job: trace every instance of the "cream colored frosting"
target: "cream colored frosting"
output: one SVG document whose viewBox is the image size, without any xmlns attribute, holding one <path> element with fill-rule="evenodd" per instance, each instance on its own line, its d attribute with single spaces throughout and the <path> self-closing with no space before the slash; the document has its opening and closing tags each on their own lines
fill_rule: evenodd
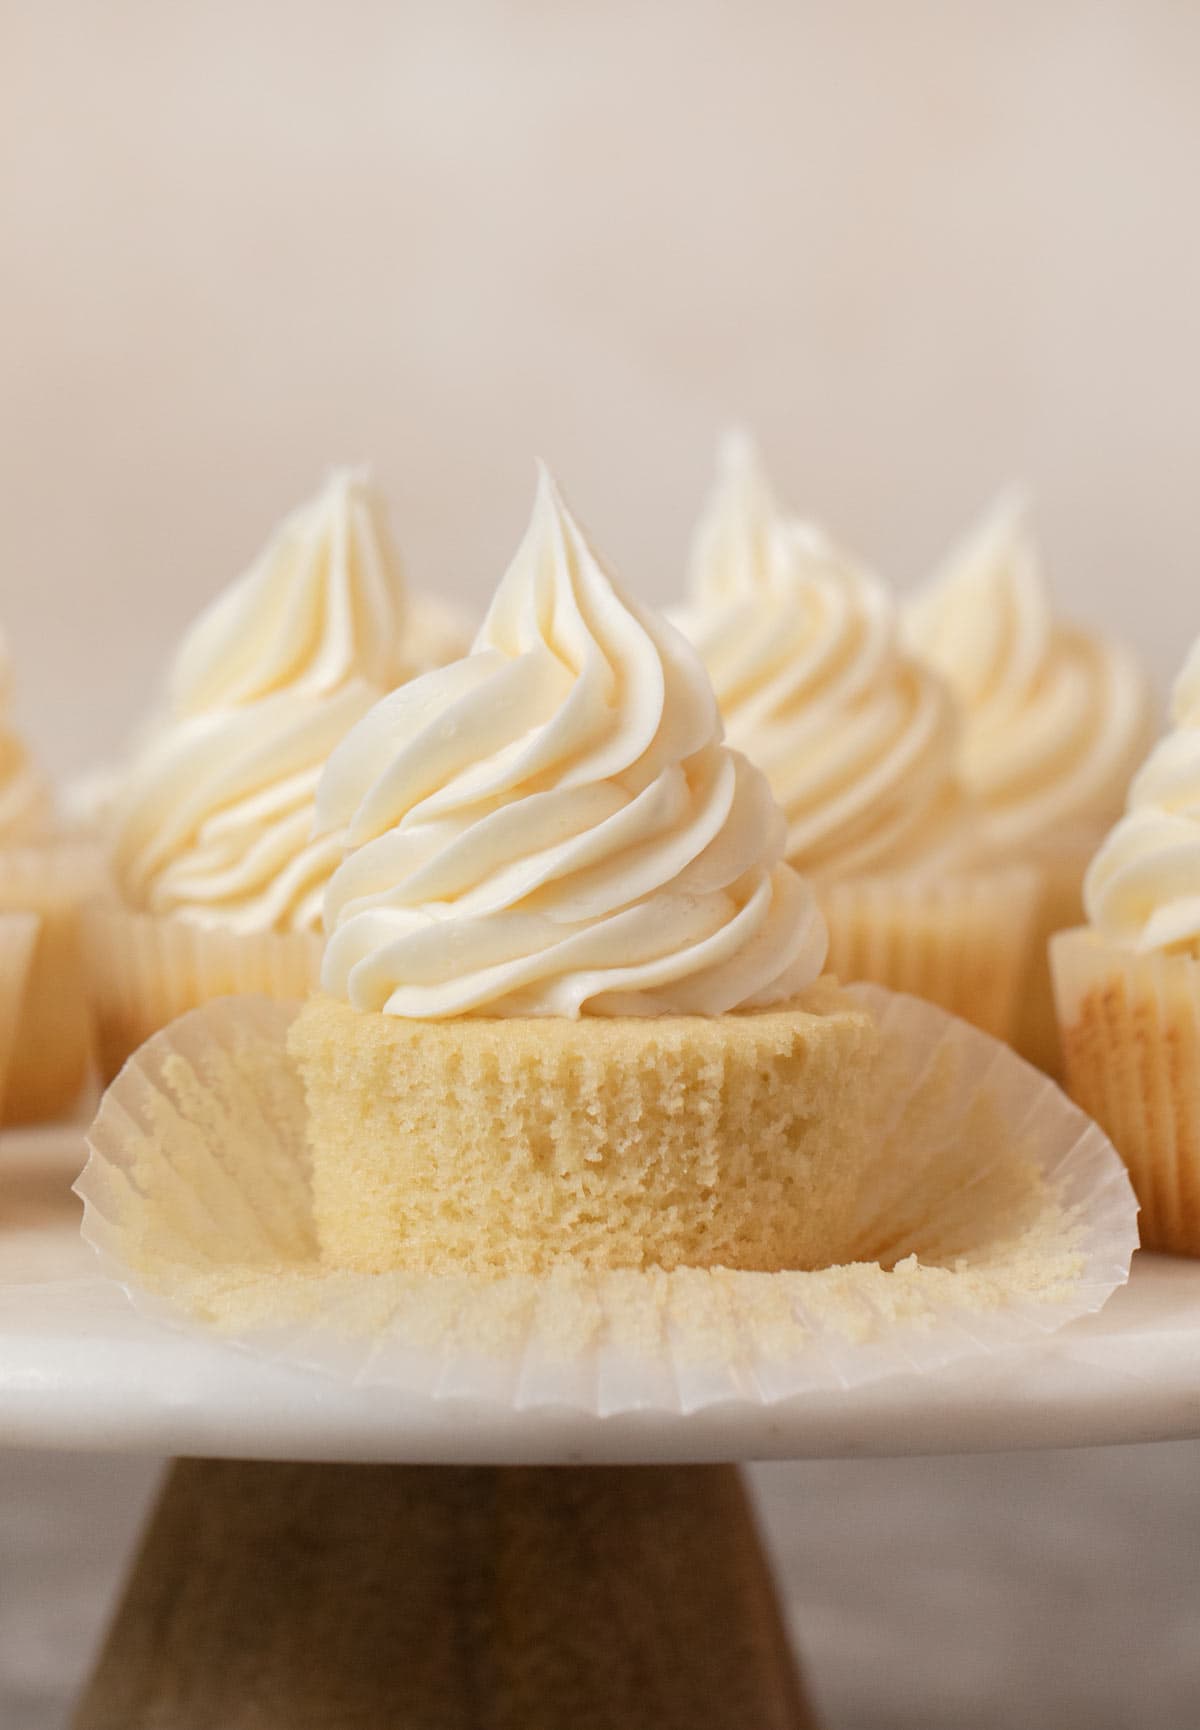
<svg viewBox="0 0 1200 1730">
<path fill-rule="evenodd" d="M 336 837 L 313 837 L 315 787 L 324 762 L 346 732 L 424 651 L 409 630 L 408 605 L 379 497 L 363 476 L 342 471 L 282 525 L 251 569 L 211 605 L 189 632 L 170 671 L 167 712 L 156 719 L 116 795 L 112 813 L 113 867 L 125 899 L 138 908 L 246 931 L 320 929 L 323 887 L 341 855 Z"/>
<path fill-rule="evenodd" d="M 356 679 L 326 697 L 285 690 L 245 707 L 186 717 L 158 733 L 129 774 L 115 809 L 114 875 L 123 894 L 132 905 L 157 914 L 183 914 L 194 921 L 246 932 L 320 929 L 324 888 L 341 855 L 340 840 L 332 836 L 313 837 L 315 790 L 327 756 L 381 694 L 378 687 Z"/>
<path fill-rule="evenodd" d="M 981 847 L 992 856 L 1012 855 L 1073 831 L 1086 837 L 1107 825 L 1120 809 L 1132 770 L 1145 748 L 1153 720 L 1148 684 L 1134 658 L 1118 645 L 1055 619 L 1023 503 L 1012 496 L 1002 499 L 963 546 L 905 610 L 909 643 L 949 681 L 963 705 L 965 723 L 959 768 L 966 790 L 976 800 Z"/>
<path fill-rule="evenodd" d="M 0 844 L 20 843 L 45 837 L 53 826 L 53 803 L 48 782 L 8 718 L 12 681 L 10 657 L 4 639 L 0 635 Z"/>
<path fill-rule="evenodd" d="M 404 653 L 406 595 L 402 571 L 392 547 L 381 497 L 365 476 L 350 470 L 334 473 L 319 494 L 288 516 L 249 570 L 214 601 L 193 625 L 178 653 L 169 681 L 169 704 L 176 717 L 257 701 L 283 690 L 321 695 L 358 676 L 389 689 L 410 672 Z"/>
<path fill-rule="evenodd" d="M 345 830 L 348 854 L 328 885 L 323 986 L 358 1008 L 409 1017 L 717 1013 L 787 1000 L 819 974 L 827 948 L 824 924 L 807 885 L 781 861 L 784 825 L 761 774 L 724 745 L 713 695 L 698 660 L 673 628 L 624 595 L 604 570 L 544 473 L 529 529 L 467 657 L 382 699 L 332 755 L 318 789 L 318 818 L 323 831 Z"/>
<path fill-rule="evenodd" d="M 738 434 L 723 446 L 718 484 L 697 530 L 692 557 L 692 604 L 678 616 L 709 671 L 730 740 L 765 772 L 788 821 L 787 856 L 799 868 L 830 878 L 929 862 L 944 849 L 960 808 L 953 769 L 956 734 L 953 704 L 942 682 L 898 646 L 895 609 L 883 586 L 863 573 L 819 530 L 786 515 L 778 506 L 749 440 Z"/>
<path fill-rule="evenodd" d="M 1172 704 L 1174 728 L 1159 742 L 1131 784 L 1126 813 L 1106 839 L 1090 865 L 1084 887 L 1085 908 L 1090 922 L 1109 939 L 1140 951 L 1169 950 L 1200 954 L 1200 641 L 1193 648 L 1175 686 Z"/>
</svg>

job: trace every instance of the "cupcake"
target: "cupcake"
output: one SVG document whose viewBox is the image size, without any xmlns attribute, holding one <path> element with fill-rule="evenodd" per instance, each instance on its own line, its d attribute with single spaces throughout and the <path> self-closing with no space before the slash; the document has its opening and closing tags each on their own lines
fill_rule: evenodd
<svg viewBox="0 0 1200 1730">
<path fill-rule="evenodd" d="M 1080 922 L 1083 872 L 1102 835 L 1119 815 L 1131 775 L 1152 735 L 1152 707 L 1147 680 L 1133 657 L 1119 645 L 1056 619 L 1022 502 L 1005 497 L 906 609 L 906 634 L 911 647 L 947 680 L 961 703 L 964 722 L 958 769 L 974 808 L 973 822 L 980 859 L 998 864 L 1024 862 L 1037 865 L 1042 883 L 1027 977 L 1021 985 L 1015 1042 L 1020 1052 L 1054 1074 L 1060 1061 L 1046 945 L 1051 932 Z"/>
<path fill-rule="evenodd" d="M 0 1110 L 5 1106 L 14 1050 L 17 1043 L 23 1006 L 40 925 L 39 917 L 31 912 L 0 912 Z"/>
<path fill-rule="evenodd" d="M 365 1271 L 541 1272 L 563 1260 L 589 1268 L 802 1267 L 834 1260 L 854 1211 L 867 1153 L 867 1074 L 878 1038 L 870 1017 L 821 974 L 826 929 L 810 888 L 784 861 L 785 823 L 761 774 L 727 745 L 704 668 L 675 630 L 628 598 L 606 572 L 545 474 L 527 535 L 500 586 L 470 655 L 381 699 L 334 750 L 317 788 L 318 833 L 346 847 L 326 892 L 322 987 L 297 1014 L 288 1041 L 307 1095 L 315 1225 L 326 1265 Z"/>
<path fill-rule="evenodd" d="M 436 605 L 425 606 L 412 631 L 401 568 L 393 551 L 381 501 L 362 475 L 343 472 L 283 524 L 252 568 L 198 618 L 170 670 L 164 704 L 111 800 L 109 851 L 115 896 L 89 912 L 86 929 L 90 985 L 101 1067 L 108 1078 L 143 1039 L 174 1016 L 211 997 L 241 991 L 301 996 L 316 973 L 323 888 L 341 855 L 338 836 L 312 834 L 316 780 L 330 752 L 381 696 L 449 647 L 449 620 Z"/>
<path fill-rule="evenodd" d="M 787 858 L 814 881 L 829 925 L 831 967 L 842 977 L 867 979 L 929 998 L 995 1034 L 1011 1030 L 1035 888 L 1030 872 L 976 870 L 971 849 L 971 813 L 956 777 L 958 726 L 953 698 L 943 681 L 902 649 L 891 596 L 816 529 L 787 515 L 777 505 L 749 442 L 739 435 L 725 444 L 718 485 L 694 539 L 691 601 L 679 617 L 712 678 L 729 740 L 764 770 L 787 821 Z"/>
<path fill-rule="evenodd" d="M 88 1072 L 88 1027 L 79 938 L 79 904 L 96 889 L 102 875 L 95 851 L 72 841 L 63 834 L 48 781 L 7 719 L 11 682 L 9 657 L 0 644 L 0 788 L 0 916 L 33 917 L 36 936 L 22 971 L 23 983 L 19 1014 L 12 1023 L 7 1086 L 4 1093 L 3 1122 L 20 1123 L 50 1119 L 68 1111 L 82 1089 Z"/>
<path fill-rule="evenodd" d="M 1142 1242 L 1149 1248 L 1200 1256 L 1200 643 L 1195 645 L 1177 682 L 1171 704 L 1175 726 L 1154 749 L 1131 785 L 1126 810 L 1087 868 L 1083 894 L 1088 926 L 1058 934 L 1050 947 L 1068 1091 L 1105 1129 L 1129 1167 L 1141 1207 Z"/>
</svg>

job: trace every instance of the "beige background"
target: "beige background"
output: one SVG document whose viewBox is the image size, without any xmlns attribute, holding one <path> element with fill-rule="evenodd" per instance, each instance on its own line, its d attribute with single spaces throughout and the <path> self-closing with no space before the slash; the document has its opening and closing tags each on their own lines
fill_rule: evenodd
<svg viewBox="0 0 1200 1730">
<path fill-rule="evenodd" d="M 1036 488 L 1048 557 L 1064 603 L 1132 636 L 1164 677 L 1200 623 L 1194 576 L 1200 274 L 1195 187 L 1200 158 L 1200 8 L 1180 0 L 851 1 L 847 4 L 575 4 L 236 0 L 202 6 L 2 0 L 0 56 L 0 611 L 20 660 L 22 712 L 59 768 L 113 746 L 146 704 L 150 682 L 189 614 L 245 563 L 272 524 L 335 460 L 372 458 L 394 498 L 397 531 L 414 579 L 482 599 L 501 571 L 526 517 L 535 452 L 545 454 L 612 561 L 650 597 L 673 595 L 719 427 L 735 414 L 758 428 L 782 487 L 900 581 L 921 572 L 1001 482 L 1022 475 Z"/>
<path fill-rule="evenodd" d="M 610 558 L 652 598 L 674 595 L 718 429 L 733 415 L 757 426 L 782 488 L 902 582 L 921 572 L 1001 482 L 1023 475 L 1036 487 L 1048 559 L 1064 604 L 1131 636 L 1164 679 L 1200 625 L 1196 571 L 1200 270 L 1200 7 L 1185 0 L 881 0 L 563 5 L 307 0 L 0 0 L 0 612 L 18 659 L 21 713 L 58 769 L 78 768 L 115 746 L 149 699 L 151 681 L 185 621 L 335 460 L 375 459 L 414 579 L 482 602 L 524 526 L 535 452 L 546 455 Z M 1194 1446 L 1106 1454 L 775 1468 L 758 1478 L 787 1596 L 831 1730 L 1192 1729 L 1200 1719 Z M 0 1455 L 0 1720 L 8 1730 L 61 1726 L 154 1474 L 150 1463 Z"/>
</svg>

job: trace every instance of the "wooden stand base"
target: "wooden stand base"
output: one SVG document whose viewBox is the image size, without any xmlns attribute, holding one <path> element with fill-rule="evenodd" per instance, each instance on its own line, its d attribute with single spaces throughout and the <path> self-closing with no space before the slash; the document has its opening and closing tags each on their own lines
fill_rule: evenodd
<svg viewBox="0 0 1200 1730">
<path fill-rule="evenodd" d="M 174 1466 L 103 1654 L 75 1718 L 75 1730 L 641 1730 L 797 1730 L 810 1726 L 765 1562 L 737 1471 L 731 1467 L 525 1468 L 388 1467 L 183 1461 Z"/>
</svg>

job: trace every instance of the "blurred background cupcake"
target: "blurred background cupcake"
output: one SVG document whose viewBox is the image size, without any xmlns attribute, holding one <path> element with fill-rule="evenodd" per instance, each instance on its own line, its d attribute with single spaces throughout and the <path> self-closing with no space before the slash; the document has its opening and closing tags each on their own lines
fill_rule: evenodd
<svg viewBox="0 0 1200 1730">
<path fill-rule="evenodd" d="M 6 645 L 0 639 L 0 916 L 7 928 L 6 952 L 0 962 L 12 1013 L 0 1038 L 8 1070 L 2 1108 L 4 1123 L 38 1122 L 67 1112 L 83 1089 L 88 1067 L 89 1034 L 79 936 L 79 908 L 101 880 L 101 866 L 95 850 L 71 839 L 60 821 L 49 782 L 10 719 L 11 667 Z"/>
<path fill-rule="evenodd" d="M 1135 657 L 1117 642 L 1056 618 L 1022 498 L 1006 494 L 905 609 L 905 633 L 910 646 L 952 686 L 964 717 L 957 771 L 973 804 L 972 831 L 980 863 L 1035 863 L 1042 877 L 1040 897 L 1014 1040 L 1022 1054 L 1054 1074 L 1061 1064 L 1046 948 L 1050 933 L 1080 922 L 1083 872 L 1102 835 L 1121 810 L 1129 780 L 1152 735 L 1153 709 L 1147 680 Z"/>
<path fill-rule="evenodd" d="M 1132 783 L 1125 814 L 1104 841 L 1088 869 L 1083 890 L 1088 926 L 1057 935 L 1051 949 L 1067 1084 L 1075 1100 L 1105 1128 L 1129 1167 L 1141 1205 L 1141 1236 L 1146 1247 L 1200 1256 L 1200 641 L 1193 648 L 1175 686 L 1172 705 L 1174 728 L 1158 743 Z"/>
<path fill-rule="evenodd" d="M 1036 895 L 1035 877 L 1025 865 L 977 869 L 971 851 L 971 810 L 957 777 L 958 719 L 948 685 L 901 647 L 892 597 L 818 530 L 779 508 L 749 438 L 736 432 L 722 446 L 717 485 L 693 540 L 690 603 L 675 616 L 706 662 L 731 742 L 764 770 L 788 821 L 787 859 L 815 882 L 829 927 L 831 970 L 844 979 L 868 979 L 929 998 L 1003 1037 L 1011 1032 Z"/>
<path fill-rule="evenodd" d="M 380 696 L 466 643 L 452 610 L 428 599 L 413 607 L 391 540 L 381 499 L 363 475 L 343 471 L 283 523 L 253 566 L 206 610 L 188 632 L 171 667 L 163 700 L 111 799 L 107 844 L 115 894 L 89 910 L 86 925 L 89 985 L 101 1071 L 109 1078 L 142 1040 L 174 1016 L 213 996 L 248 990 L 287 998 L 303 995 L 318 965 L 322 893 L 342 853 L 339 836 L 312 837 L 316 780 L 333 747 Z"/>
</svg>

